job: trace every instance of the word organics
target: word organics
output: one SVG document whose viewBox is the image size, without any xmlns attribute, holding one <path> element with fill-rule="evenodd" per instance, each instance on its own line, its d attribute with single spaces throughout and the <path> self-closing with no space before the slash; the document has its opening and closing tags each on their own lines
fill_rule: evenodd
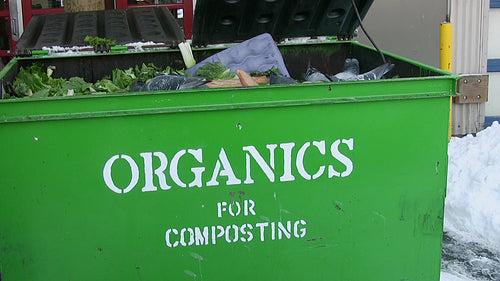
<svg viewBox="0 0 500 281">
<path fill-rule="evenodd" d="M 279 182 L 288 182 L 295 181 L 297 176 L 309 180 L 315 180 L 323 176 L 330 178 L 336 177 L 340 178 L 347 177 L 352 173 L 354 164 L 351 159 L 339 150 L 342 146 L 350 151 L 354 151 L 354 139 L 338 139 L 328 145 L 329 151 L 327 155 L 327 144 L 325 140 L 319 141 L 305 142 L 297 151 L 295 143 L 268 144 L 266 147 L 269 153 L 269 160 L 265 160 L 255 146 L 246 146 L 242 147 L 245 157 L 245 175 L 237 175 L 228 155 L 223 147 L 220 148 L 217 159 L 210 159 L 206 161 L 202 148 L 194 149 L 183 149 L 176 152 L 169 161 L 164 152 L 144 152 L 139 154 L 144 170 L 141 174 L 137 163 L 138 159 L 126 154 L 114 155 L 106 161 L 103 170 L 103 178 L 106 185 L 111 191 L 120 194 L 128 193 L 138 185 L 140 176 L 143 176 L 144 187 L 140 188 L 142 192 L 158 191 L 158 186 L 162 190 L 169 190 L 174 185 L 182 188 L 193 187 L 216 186 L 220 185 L 221 177 L 224 177 L 225 185 L 255 184 L 252 175 L 252 159 L 256 162 L 259 168 L 263 171 L 269 182 L 273 183 L 277 181 L 275 173 L 275 153 L 279 146 L 283 158 L 279 162 L 282 166 L 282 173 L 279 177 Z M 131 178 L 127 186 L 121 188 L 115 185 L 112 174 L 113 164 L 120 159 L 125 160 L 130 169 Z M 181 178 L 179 171 L 179 163 L 183 157 L 193 157 L 199 166 L 191 167 L 190 170 L 195 179 L 188 183 Z M 315 153 L 325 158 L 331 156 L 331 160 L 336 160 L 338 168 L 333 163 L 328 165 L 318 163 L 314 172 L 307 171 L 304 164 L 305 157 Z M 213 167 L 209 177 L 204 177 L 208 167 Z M 160 162 L 158 167 L 153 167 L 153 157 Z M 154 182 L 155 174 L 158 179 L 158 185 Z M 167 182 L 167 175 L 171 178 Z M 291 168 L 295 164 L 296 169 Z M 207 163 L 211 165 L 202 165 Z"/>
</svg>

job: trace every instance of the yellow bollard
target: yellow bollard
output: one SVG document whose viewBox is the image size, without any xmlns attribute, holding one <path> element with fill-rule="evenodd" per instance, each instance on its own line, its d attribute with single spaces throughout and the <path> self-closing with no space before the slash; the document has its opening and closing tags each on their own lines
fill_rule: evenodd
<svg viewBox="0 0 500 281">
<path fill-rule="evenodd" d="M 440 34 L 440 68 L 445 71 L 452 72 L 453 64 L 453 23 L 441 23 Z"/>
<path fill-rule="evenodd" d="M 452 72 L 453 66 L 453 23 L 441 23 L 440 28 L 440 68 L 445 71 Z M 450 96 L 450 106 L 449 129 L 449 137 L 451 140 L 452 131 L 451 133 L 452 121 L 452 99 Z"/>
</svg>

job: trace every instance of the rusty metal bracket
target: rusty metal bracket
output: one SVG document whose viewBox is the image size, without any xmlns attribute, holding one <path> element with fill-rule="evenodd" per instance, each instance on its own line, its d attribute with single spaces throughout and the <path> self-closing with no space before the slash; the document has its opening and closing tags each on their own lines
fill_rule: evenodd
<svg viewBox="0 0 500 281">
<path fill-rule="evenodd" d="M 457 92 L 459 95 L 458 97 L 454 98 L 454 102 L 462 104 L 469 103 L 483 103 L 488 101 L 488 93 L 489 75 L 476 75 L 466 74 L 461 76 L 457 83 Z"/>
</svg>

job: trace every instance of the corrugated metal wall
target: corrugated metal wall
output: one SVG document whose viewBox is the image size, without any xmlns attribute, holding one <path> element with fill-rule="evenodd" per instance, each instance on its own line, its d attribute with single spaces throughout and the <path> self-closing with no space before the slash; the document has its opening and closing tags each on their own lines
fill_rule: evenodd
<svg viewBox="0 0 500 281">
<path fill-rule="evenodd" d="M 488 24 L 488 12 L 490 0 L 452 0 L 451 22 L 454 26 L 453 72 L 459 74 L 487 74 Z M 470 133 L 476 133 L 484 128 L 485 107 L 485 103 L 463 104 L 459 104 L 453 103 L 452 135 L 464 135 Z"/>
<path fill-rule="evenodd" d="M 454 53 L 455 57 L 454 64 L 454 73 L 487 73 L 488 25 L 488 18 L 489 4 L 490 0 L 452 0 L 452 7 L 451 20 L 454 25 Z"/>
</svg>

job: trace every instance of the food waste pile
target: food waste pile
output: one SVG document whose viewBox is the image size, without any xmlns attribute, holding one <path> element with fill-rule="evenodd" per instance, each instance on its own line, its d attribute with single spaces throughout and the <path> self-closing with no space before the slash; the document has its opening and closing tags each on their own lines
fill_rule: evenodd
<svg viewBox="0 0 500 281">
<path fill-rule="evenodd" d="M 55 78 L 57 69 L 53 66 L 44 67 L 39 63 L 34 63 L 27 67 L 21 67 L 14 81 L 5 85 L 4 99 L 32 97 L 37 98 L 86 95 L 112 93 L 143 92 L 166 91 L 202 88 L 247 87 L 262 85 L 333 82 L 384 79 L 386 74 L 394 68 L 393 64 L 385 63 L 365 73 L 360 73 L 359 61 L 355 58 L 347 58 L 341 72 L 333 74 L 322 73 L 310 63 L 304 68 L 302 77 L 290 77 L 277 47 L 271 37 L 257 36 L 218 53 L 197 64 L 194 60 L 190 47 L 185 45 L 179 45 L 187 69 L 159 68 L 152 63 L 139 65 L 125 69 L 114 69 L 111 75 L 102 78 L 94 83 L 89 82 L 80 77 L 62 78 Z M 271 44 L 279 60 L 269 68 L 264 70 L 260 67 L 231 67 L 223 64 L 225 54 L 234 53 L 234 49 L 240 53 L 251 44 L 253 39 L 260 43 L 267 39 L 266 44 Z"/>
</svg>

